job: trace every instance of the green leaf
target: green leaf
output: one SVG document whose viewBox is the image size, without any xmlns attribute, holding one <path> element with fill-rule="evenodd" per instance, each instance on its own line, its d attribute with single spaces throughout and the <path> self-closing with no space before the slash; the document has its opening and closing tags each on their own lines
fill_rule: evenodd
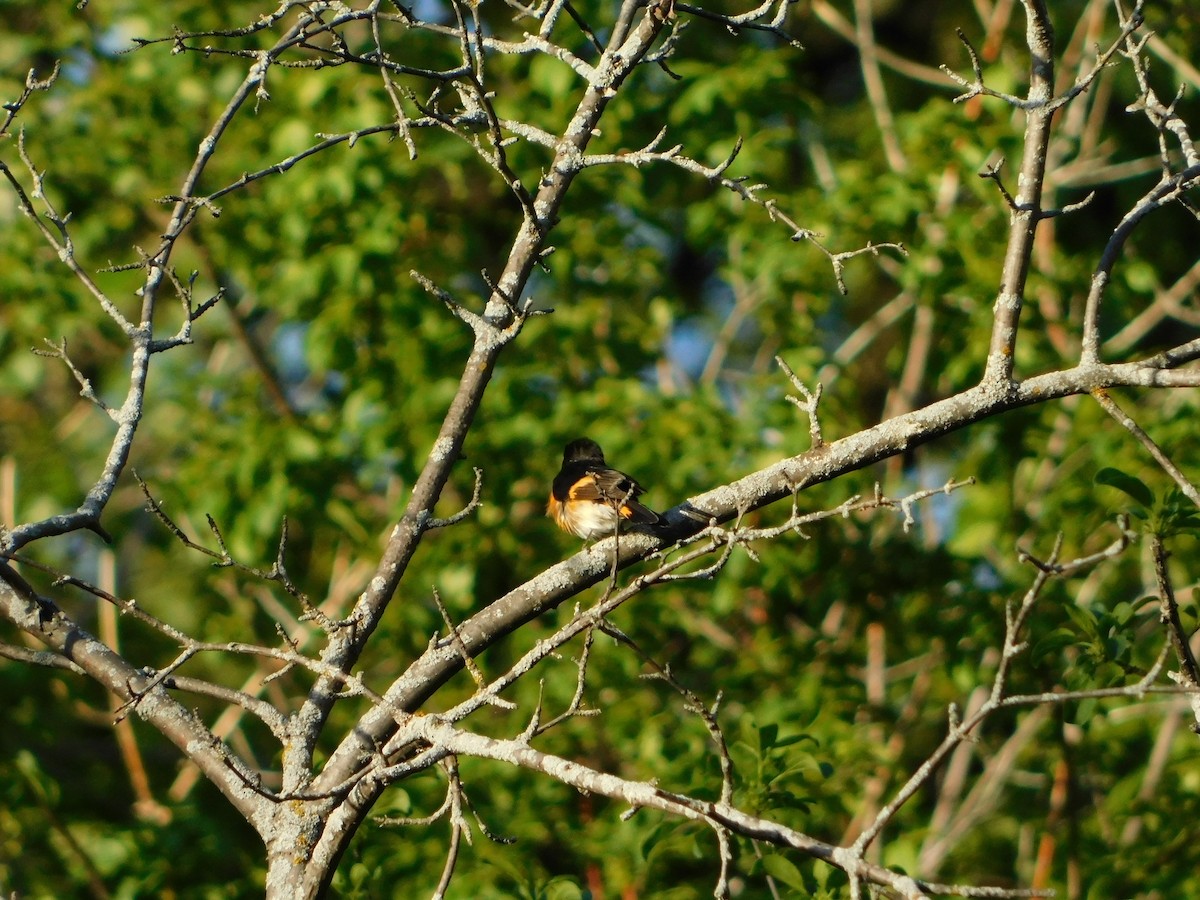
<svg viewBox="0 0 1200 900">
<path fill-rule="evenodd" d="M 677 829 L 677 823 L 668 820 L 660 823 L 654 827 L 641 843 L 639 850 L 642 859 L 649 860 L 660 843 L 670 838 Z"/>
<path fill-rule="evenodd" d="M 1113 619 L 1118 626 L 1125 626 L 1133 616 L 1135 611 L 1133 605 L 1127 602 L 1123 601 L 1114 606 L 1112 613 Z"/>
<path fill-rule="evenodd" d="M 1030 652 L 1030 656 L 1034 661 L 1039 661 L 1050 655 L 1054 655 L 1066 647 L 1073 646 L 1080 642 L 1079 634 L 1069 629 L 1061 628 L 1056 629 L 1035 642 Z"/>
<path fill-rule="evenodd" d="M 1085 725 L 1095 716 L 1098 706 L 1097 700 L 1089 698 L 1081 701 L 1076 711 L 1074 720 L 1077 725 Z"/>
<path fill-rule="evenodd" d="M 1100 636 L 1097 617 L 1089 610 L 1075 605 L 1066 605 L 1065 610 L 1081 633 L 1091 639 L 1095 639 Z"/>
<path fill-rule="evenodd" d="M 545 900 L 580 900 L 584 894 L 578 883 L 572 878 L 568 876 L 557 876 L 549 881 L 538 894 Z"/>
<path fill-rule="evenodd" d="M 815 746 L 820 747 L 820 741 L 815 737 L 810 734 L 804 733 L 778 739 L 773 745 L 777 748 L 781 748 L 791 746 L 806 741 L 811 741 Z"/>
<path fill-rule="evenodd" d="M 1094 483 L 1115 488 L 1123 492 L 1143 507 L 1148 509 L 1154 506 L 1154 497 L 1152 492 L 1140 479 L 1114 467 L 1105 467 L 1095 474 Z"/>
<path fill-rule="evenodd" d="M 762 860 L 763 867 L 767 874 L 779 882 L 798 891 L 806 892 L 809 888 L 801 872 L 791 860 L 781 854 L 771 853 L 765 855 Z"/>
<path fill-rule="evenodd" d="M 759 745 L 760 751 L 764 754 L 776 746 L 776 741 L 778 736 L 779 726 L 775 723 L 760 726 L 758 730 Z"/>
<path fill-rule="evenodd" d="M 770 808 L 779 808 L 796 809 L 807 812 L 812 804 L 813 798 L 800 796 L 785 790 L 768 790 L 765 796 L 766 805 Z"/>
</svg>

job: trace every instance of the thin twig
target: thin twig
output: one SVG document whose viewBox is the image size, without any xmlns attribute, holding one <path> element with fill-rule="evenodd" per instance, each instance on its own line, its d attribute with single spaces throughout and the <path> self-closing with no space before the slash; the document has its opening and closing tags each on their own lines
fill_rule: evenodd
<svg viewBox="0 0 1200 900">
<path fill-rule="evenodd" d="M 1193 504 L 1200 508 L 1200 493 L 1182 471 L 1138 424 L 1114 401 L 1107 390 L 1097 389 L 1090 394 L 1109 415 L 1136 438 Z"/>
</svg>

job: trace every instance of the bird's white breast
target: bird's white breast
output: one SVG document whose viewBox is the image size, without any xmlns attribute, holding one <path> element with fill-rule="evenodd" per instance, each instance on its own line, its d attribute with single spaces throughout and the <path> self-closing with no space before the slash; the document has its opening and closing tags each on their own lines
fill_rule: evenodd
<svg viewBox="0 0 1200 900">
<path fill-rule="evenodd" d="M 591 540 L 611 535 L 616 531 L 619 520 L 618 512 L 612 507 L 603 503 L 575 503 L 569 505 L 569 514 L 564 517 L 567 529 L 575 535 L 585 540 Z"/>
</svg>

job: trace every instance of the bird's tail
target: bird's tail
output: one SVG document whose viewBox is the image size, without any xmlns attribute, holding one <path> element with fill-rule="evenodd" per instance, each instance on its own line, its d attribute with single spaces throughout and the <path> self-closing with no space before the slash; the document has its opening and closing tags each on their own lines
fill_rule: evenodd
<svg viewBox="0 0 1200 900">
<path fill-rule="evenodd" d="M 621 506 L 619 513 L 623 519 L 633 524 L 649 526 L 659 524 L 660 516 L 656 513 L 636 500 L 628 499 Z"/>
</svg>

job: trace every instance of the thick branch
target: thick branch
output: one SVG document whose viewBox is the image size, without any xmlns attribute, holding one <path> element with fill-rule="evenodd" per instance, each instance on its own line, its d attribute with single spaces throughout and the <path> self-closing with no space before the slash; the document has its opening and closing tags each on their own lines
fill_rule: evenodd
<svg viewBox="0 0 1200 900">
<path fill-rule="evenodd" d="M 1036 229 L 1041 217 L 1041 202 L 1053 113 L 1048 104 L 1053 94 L 1054 74 L 1053 49 L 1053 32 L 1043 0 L 1023 0 L 1027 18 L 1026 40 L 1031 56 L 1031 73 L 1027 99 L 1033 106 L 1027 106 L 1023 154 L 1019 172 L 1017 193 L 1010 214 L 1010 229 L 1001 276 L 1001 283 L 993 311 L 993 330 L 988 355 L 985 380 L 1001 383 L 1012 379 L 1018 328 Z"/>
</svg>

